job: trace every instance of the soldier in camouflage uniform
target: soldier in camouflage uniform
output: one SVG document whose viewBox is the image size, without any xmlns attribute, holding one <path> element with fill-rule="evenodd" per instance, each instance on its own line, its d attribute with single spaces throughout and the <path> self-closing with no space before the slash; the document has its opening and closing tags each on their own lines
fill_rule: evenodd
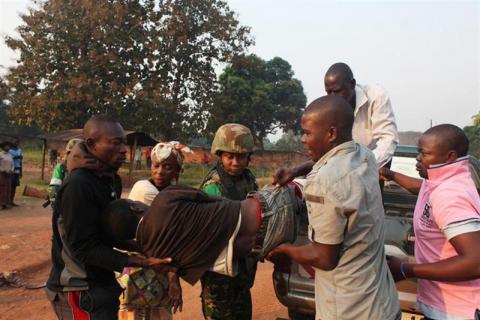
<svg viewBox="0 0 480 320">
<path fill-rule="evenodd" d="M 222 126 L 217 130 L 210 152 L 218 157 L 218 161 L 206 176 L 200 188 L 206 193 L 234 200 L 244 200 L 248 193 L 258 189 L 255 177 L 251 171 L 247 168 L 254 148 L 254 139 L 249 129 L 243 125 L 231 123 Z M 205 319 L 236 319 L 247 320 L 252 318 L 252 305 L 250 289 L 253 285 L 256 271 L 256 259 L 252 258 L 238 259 L 238 274 L 232 277 L 209 271 L 201 278 L 202 290 L 202 308 Z"/>
<path fill-rule="evenodd" d="M 67 158 L 74 146 L 78 143 L 84 140 L 77 138 L 71 138 L 68 142 L 65 148 L 65 158 L 62 162 L 57 164 L 54 169 L 49 185 L 48 189 L 49 195 L 49 199 L 51 207 L 54 208 L 55 199 L 58 192 L 60 188 L 68 173 L 66 164 Z"/>
</svg>

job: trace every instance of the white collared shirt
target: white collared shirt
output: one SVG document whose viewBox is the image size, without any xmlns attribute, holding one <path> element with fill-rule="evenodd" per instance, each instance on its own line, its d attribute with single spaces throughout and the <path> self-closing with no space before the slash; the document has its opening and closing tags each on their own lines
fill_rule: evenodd
<svg viewBox="0 0 480 320">
<path fill-rule="evenodd" d="M 355 116 L 352 132 L 352 136 L 355 141 L 368 147 L 374 154 L 379 168 L 382 167 L 390 161 L 393 156 L 396 146 L 399 141 L 398 133 L 394 115 L 390 100 L 385 90 L 377 85 L 358 85 L 357 83 L 355 90 L 356 97 Z"/>
</svg>

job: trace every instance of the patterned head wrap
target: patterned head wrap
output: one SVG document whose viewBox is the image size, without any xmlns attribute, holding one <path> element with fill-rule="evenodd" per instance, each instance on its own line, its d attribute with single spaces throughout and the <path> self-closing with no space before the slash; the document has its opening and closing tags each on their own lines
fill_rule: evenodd
<svg viewBox="0 0 480 320">
<path fill-rule="evenodd" d="M 171 141 L 169 142 L 160 142 L 153 148 L 151 152 L 151 156 L 155 155 L 156 159 L 159 161 L 163 161 L 168 158 L 172 153 L 181 169 L 183 167 L 184 157 L 183 152 L 187 152 L 192 153 L 191 149 L 177 141 Z"/>
</svg>

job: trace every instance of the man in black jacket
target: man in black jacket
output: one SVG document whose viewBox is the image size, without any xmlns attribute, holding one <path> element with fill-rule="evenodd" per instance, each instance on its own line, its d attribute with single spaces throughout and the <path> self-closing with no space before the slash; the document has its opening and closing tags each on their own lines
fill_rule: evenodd
<svg viewBox="0 0 480 320">
<path fill-rule="evenodd" d="M 58 319 L 80 319 L 103 320 L 117 319 L 119 301 L 118 298 L 121 290 L 115 279 L 113 271 L 121 271 L 126 266 L 151 267 L 158 270 L 163 270 L 172 259 L 148 258 L 140 258 L 127 255 L 113 249 L 105 239 L 101 231 L 101 213 L 110 202 L 121 197 L 121 180 L 116 172 L 125 160 L 127 151 L 125 133 L 121 125 L 110 117 L 99 115 L 88 120 L 83 129 L 84 149 L 91 160 L 87 165 L 73 169 L 59 191 L 55 205 L 52 221 L 53 234 L 52 239 L 52 267 L 47 284 L 47 293 Z"/>
</svg>

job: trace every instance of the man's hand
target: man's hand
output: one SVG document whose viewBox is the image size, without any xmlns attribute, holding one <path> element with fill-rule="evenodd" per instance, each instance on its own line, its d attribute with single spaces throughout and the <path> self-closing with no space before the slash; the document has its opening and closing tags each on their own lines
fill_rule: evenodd
<svg viewBox="0 0 480 320">
<path fill-rule="evenodd" d="M 150 257 L 146 258 L 146 257 L 138 255 L 129 255 L 126 267 L 127 266 L 138 267 L 148 267 L 158 272 L 166 272 L 171 271 L 175 272 L 176 268 L 170 264 L 172 262 L 172 258 L 168 257 L 169 258 L 160 258 Z"/>
<path fill-rule="evenodd" d="M 284 249 L 289 245 L 285 244 L 281 244 L 268 253 L 268 254 L 265 259 L 273 263 L 274 264 L 282 264 L 286 261 L 291 259 L 284 253 Z"/>
<path fill-rule="evenodd" d="M 174 272 L 168 272 L 167 274 L 169 281 L 169 289 L 168 293 L 169 297 L 169 303 L 172 308 L 173 313 L 176 313 L 177 309 L 180 313 L 181 312 L 183 307 L 182 290 L 177 274 Z"/>
<path fill-rule="evenodd" d="M 396 282 L 407 279 L 406 278 L 402 273 L 401 270 L 401 264 L 407 262 L 393 256 L 387 256 L 387 262 L 391 273 L 393 277 L 395 282 Z"/>
<path fill-rule="evenodd" d="M 383 167 L 379 169 L 379 176 L 380 180 L 386 181 L 390 181 L 394 180 L 394 171 L 390 170 L 389 168 Z"/>
<path fill-rule="evenodd" d="M 278 169 L 273 176 L 272 184 L 274 185 L 278 185 L 283 186 L 294 179 L 296 177 L 295 174 L 295 170 L 292 168 L 287 168 L 283 167 L 279 169 Z"/>
<path fill-rule="evenodd" d="M 145 259 L 144 258 L 142 267 L 148 267 L 153 269 L 158 272 L 167 272 L 171 271 L 175 272 L 176 268 L 169 263 L 173 262 L 171 258 L 161 258 L 149 257 Z"/>
<path fill-rule="evenodd" d="M 315 163 L 311 159 L 295 167 L 285 168 L 281 168 L 277 170 L 273 176 L 272 185 L 278 185 L 283 186 L 297 177 L 307 175 L 312 169 Z"/>
</svg>

